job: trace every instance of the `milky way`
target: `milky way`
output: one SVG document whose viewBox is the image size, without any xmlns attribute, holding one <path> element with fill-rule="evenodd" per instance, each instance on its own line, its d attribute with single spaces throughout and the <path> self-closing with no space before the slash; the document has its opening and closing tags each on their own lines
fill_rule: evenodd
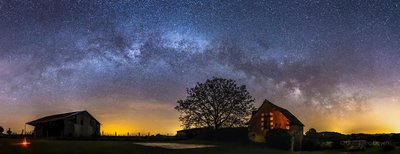
<svg viewBox="0 0 400 154">
<path fill-rule="evenodd" d="M 240 84 L 245 84 L 259 106 L 263 99 L 267 99 L 292 111 L 309 127 L 325 130 L 347 132 L 400 131 L 400 127 L 395 120 L 386 118 L 400 115 L 391 111 L 400 105 L 400 1 L 370 1 L 360 0 L 322 1 L 189 1 L 59 1 L 46 0 L 40 1 L 22 0 L 18 1 L 0 0 L 0 117 L 0 126 L 9 127 L 19 131 L 27 121 L 44 115 L 77 110 L 89 110 L 99 119 L 108 130 L 125 127 L 123 131 L 144 131 L 172 133 L 179 128 L 178 113 L 173 109 L 177 100 L 185 97 L 185 89 L 214 76 L 235 79 Z M 367 123 L 371 118 L 379 123 Z M 356 120 L 360 125 L 353 125 Z"/>
</svg>

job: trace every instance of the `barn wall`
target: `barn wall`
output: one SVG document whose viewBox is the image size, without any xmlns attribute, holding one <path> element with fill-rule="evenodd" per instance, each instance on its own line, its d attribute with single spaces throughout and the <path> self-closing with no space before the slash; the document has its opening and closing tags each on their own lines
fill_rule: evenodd
<svg viewBox="0 0 400 154">
<path fill-rule="evenodd" d="M 271 128 L 271 129 L 280 128 L 285 129 L 289 129 L 289 125 L 288 120 L 281 112 L 274 107 L 268 104 L 264 104 L 258 111 L 258 112 L 253 115 L 251 120 L 249 124 L 248 131 L 249 139 L 254 142 L 265 142 L 265 135 L 267 131 Z M 262 114 L 264 114 L 264 119 L 262 122 Z M 271 121 L 272 123 L 274 125 L 271 125 Z M 272 115 L 269 114 L 272 113 Z"/>
<path fill-rule="evenodd" d="M 76 123 L 75 120 L 75 116 L 71 116 L 73 117 L 69 117 L 64 120 L 64 136 L 67 137 L 73 137 L 74 135 L 74 124 Z"/>
<path fill-rule="evenodd" d="M 87 112 L 83 112 L 76 115 L 69 117 L 64 120 L 64 136 L 69 137 L 82 137 L 99 136 L 100 134 L 100 126 L 92 116 L 90 116 Z"/>
<path fill-rule="evenodd" d="M 42 137 L 81 137 L 100 136 L 100 124 L 88 112 L 85 111 L 81 112 L 72 113 L 66 117 L 59 117 L 45 121 L 46 122 L 41 121 L 33 123 L 35 136 Z"/>
<path fill-rule="evenodd" d="M 96 124 L 95 119 L 90 116 L 87 112 L 83 112 L 83 113 L 78 114 L 74 117 L 76 117 L 76 123 L 74 123 L 74 136 L 77 137 L 84 136 L 82 137 L 87 137 L 92 136 L 97 134 L 96 129 Z"/>
<path fill-rule="evenodd" d="M 40 124 L 38 125 L 36 125 L 34 129 L 34 134 L 39 137 L 41 137 L 45 136 L 45 135 L 44 131 L 45 133 L 44 126 Z"/>
<path fill-rule="evenodd" d="M 298 125 L 289 123 L 289 119 L 285 116 L 277 109 L 272 105 L 270 104 L 263 104 L 257 113 L 253 114 L 248 126 L 248 136 L 251 141 L 261 143 L 265 142 L 265 134 L 266 134 L 268 130 L 273 129 L 279 128 L 283 129 L 288 130 L 289 134 L 293 136 L 293 150 L 301 150 L 303 135 L 303 126 Z M 264 115 L 270 115 L 271 112 L 273 116 L 267 117 L 264 116 L 264 120 L 263 122 L 261 117 L 264 112 Z M 272 124 L 269 122 L 273 122 L 273 126 L 269 125 Z M 261 125 L 264 124 L 264 127 Z M 272 117 L 272 119 L 268 118 Z"/>
<path fill-rule="evenodd" d="M 64 125 L 63 121 L 62 120 L 58 120 L 56 121 L 51 121 L 49 122 L 36 124 L 35 127 L 34 132 L 36 136 L 41 137 L 58 137 L 63 135 Z"/>
</svg>

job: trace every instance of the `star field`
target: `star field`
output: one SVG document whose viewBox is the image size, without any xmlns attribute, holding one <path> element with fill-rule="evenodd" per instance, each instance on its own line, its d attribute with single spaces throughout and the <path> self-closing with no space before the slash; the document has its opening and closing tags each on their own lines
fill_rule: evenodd
<svg viewBox="0 0 400 154">
<path fill-rule="evenodd" d="M 179 128 L 178 113 L 173 109 L 178 99 L 185 97 L 185 89 L 214 76 L 236 79 L 240 84 L 245 84 L 256 100 L 257 107 L 265 98 L 288 109 L 298 116 L 308 127 L 314 127 L 318 130 L 339 131 L 347 133 L 356 132 L 400 132 L 400 126 L 396 120 L 388 117 L 400 117 L 394 109 L 400 107 L 400 8 L 400 1 L 367 1 L 363 0 L 315 1 L 243 1 L 239 0 L 229 1 L 62 1 L 45 0 L 41 1 L 20 0 L 14 1 L 0 0 L 0 117 L 0 126 L 21 130 L 25 122 L 44 115 L 75 110 L 88 110 L 102 122 L 107 132 L 121 131 L 174 133 Z M 368 123 L 372 119 L 377 123 Z M 360 122 L 355 126 L 354 121 Z"/>
</svg>

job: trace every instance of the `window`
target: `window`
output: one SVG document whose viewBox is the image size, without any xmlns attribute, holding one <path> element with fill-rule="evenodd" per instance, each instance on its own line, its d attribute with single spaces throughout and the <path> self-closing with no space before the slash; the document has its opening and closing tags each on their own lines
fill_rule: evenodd
<svg viewBox="0 0 400 154">
<path fill-rule="evenodd" d="M 272 115 L 270 118 L 271 122 L 273 119 Z"/>
<path fill-rule="evenodd" d="M 272 116 L 273 116 L 273 112 L 269 112 L 269 115 Z"/>
<path fill-rule="evenodd" d="M 290 127 L 290 123 L 288 119 L 286 122 L 286 129 L 288 129 L 289 131 Z"/>
<path fill-rule="evenodd" d="M 265 124 L 264 126 L 264 122 L 262 122 L 260 123 L 261 127 L 261 130 L 264 130 Z"/>
<path fill-rule="evenodd" d="M 264 121 L 264 117 L 261 117 L 261 121 Z"/>
<path fill-rule="evenodd" d="M 261 113 L 261 116 L 264 117 L 264 113 Z"/>
</svg>

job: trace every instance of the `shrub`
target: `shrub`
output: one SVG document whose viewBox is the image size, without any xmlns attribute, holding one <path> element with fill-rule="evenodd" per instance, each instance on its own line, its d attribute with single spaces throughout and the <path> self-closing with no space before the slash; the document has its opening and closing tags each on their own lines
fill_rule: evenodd
<svg viewBox="0 0 400 154">
<path fill-rule="evenodd" d="M 382 142 L 381 149 L 383 151 L 390 151 L 395 149 L 395 147 L 393 143 L 389 142 L 384 142 L 383 144 Z"/>
<path fill-rule="evenodd" d="M 311 138 L 306 136 L 303 138 L 302 149 L 305 150 L 319 150 L 321 149 L 320 142 L 318 139 L 319 138 Z"/>
<path fill-rule="evenodd" d="M 292 138 L 290 134 L 285 130 L 281 129 L 273 129 L 268 131 L 265 137 L 266 144 L 271 147 L 274 148 L 288 150 L 291 148 L 291 138 Z"/>
<path fill-rule="evenodd" d="M 311 128 L 304 134 L 306 134 L 303 139 L 302 146 L 303 146 L 302 149 L 305 150 L 319 150 L 321 149 L 320 144 L 320 137 L 316 130 L 317 129 Z"/>
<path fill-rule="evenodd" d="M 4 128 L 0 126 L 0 135 L 4 132 Z"/>
<path fill-rule="evenodd" d="M 7 132 L 8 135 L 11 135 L 12 133 L 11 129 L 9 128 Z"/>
</svg>

